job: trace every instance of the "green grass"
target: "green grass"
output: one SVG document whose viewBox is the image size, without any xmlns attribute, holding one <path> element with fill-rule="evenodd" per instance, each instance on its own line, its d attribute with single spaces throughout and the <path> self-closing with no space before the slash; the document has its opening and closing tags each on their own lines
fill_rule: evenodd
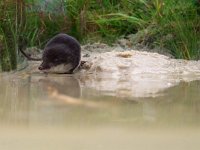
<svg viewBox="0 0 200 150">
<path fill-rule="evenodd" d="M 27 5 L 16 5 L 15 1 L 11 0 L 7 1 L 4 0 L 0 2 L 0 36 L 1 34 L 0 44 L 3 44 L 3 50 L 1 50 L 1 65 L 3 70 L 7 71 L 16 69 L 17 63 L 20 63 L 18 56 L 18 49 L 35 46 L 42 48 L 49 39 L 57 33 L 64 32 L 73 36 L 83 43 L 90 41 L 94 42 L 98 40 L 110 44 L 122 36 L 126 36 L 130 34 L 136 34 L 133 43 L 140 43 L 151 48 L 158 47 L 168 49 L 175 58 L 190 59 L 200 59 L 200 0 L 70 0 L 64 1 L 61 6 L 57 0 L 55 4 L 48 4 L 48 7 L 43 12 L 38 5 L 41 0 L 19 0 L 17 1 Z M 59 5 L 60 9 L 56 9 Z"/>
<path fill-rule="evenodd" d="M 197 8 L 196 7 L 192 1 L 182 0 L 183 1 L 168 0 L 170 1 L 165 0 L 162 7 L 155 17 L 154 26 L 152 26 L 157 28 L 156 30 L 152 29 L 153 32 L 154 30 L 153 36 L 155 37 L 153 42 L 150 44 L 157 44 L 154 46 L 159 46 L 164 47 L 170 50 L 173 55 L 177 58 L 190 59 L 199 59 L 200 45 L 199 46 L 200 36 L 199 37 L 200 29 L 200 17 L 197 12 Z"/>
<path fill-rule="evenodd" d="M 1 40 L 0 42 L 2 43 L 1 52 L 1 57 L 0 55 L 1 61 L 1 67 L 3 71 L 8 71 L 13 70 L 17 68 L 17 50 L 16 52 L 17 47 L 16 46 L 18 45 L 17 42 L 18 35 L 17 37 L 18 28 L 15 26 L 18 26 L 18 24 L 16 20 L 15 22 L 13 17 L 15 12 L 10 10 L 4 10 L 8 7 L 11 7 L 13 11 L 15 9 L 11 3 L 4 4 L 3 5 L 1 1 L 1 9 L 5 9 L 3 10 L 1 10 L 1 20 L 0 29 L 0 33 L 2 36 Z M 16 15 L 17 17 L 17 14 Z"/>
</svg>

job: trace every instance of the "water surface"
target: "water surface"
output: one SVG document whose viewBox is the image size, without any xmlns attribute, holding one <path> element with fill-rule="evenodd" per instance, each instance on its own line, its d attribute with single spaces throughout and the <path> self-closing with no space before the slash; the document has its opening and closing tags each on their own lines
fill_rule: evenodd
<svg viewBox="0 0 200 150">
<path fill-rule="evenodd" d="M 70 149 L 75 150 L 131 150 L 135 149 L 140 150 L 153 149 L 166 150 L 170 149 L 179 150 L 200 150 L 200 145 L 199 141 L 200 137 L 200 81 L 182 82 L 178 82 L 172 85 L 158 88 L 152 92 L 149 88 L 146 92 L 142 92 L 136 87 L 130 91 L 125 88 L 116 89 L 115 87 L 101 88 L 103 83 L 107 84 L 110 82 L 103 82 L 105 78 L 101 79 L 100 77 L 96 78 L 89 76 L 81 76 L 80 74 L 72 75 L 47 75 L 39 73 L 34 73 L 30 74 L 22 71 L 17 73 L 3 74 L 0 75 L 0 149 L 5 150 L 33 150 L 31 149 L 53 150 L 57 149 L 62 150 Z M 157 84 L 157 80 L 150 80 L 149 84 Z M 128 83 L 125 78 L 124 80 L 116 84 L 121 84 Z M 129 93 L 135 91 L 133 95 Z M 106 81 L 112 81 L 110 78 Z"/>
</svg>

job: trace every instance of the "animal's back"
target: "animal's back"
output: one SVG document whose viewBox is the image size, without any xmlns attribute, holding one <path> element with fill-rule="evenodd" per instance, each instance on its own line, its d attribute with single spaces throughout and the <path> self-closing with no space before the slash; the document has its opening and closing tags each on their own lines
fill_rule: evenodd
<svg viewBox="0 0 200 150">
<path fill-rule="evenodd" d="M 54 37 L 47 43 L 45 47 L 51 47 L 52 45 L 59 44 L 65 44 L 69 46 L 69 47 L 73 47 L 77 46 L 75 47 L 80 48 L 80 45 L 78 41 L 74 38 L 66 34 L 60 33 L 62 34 L 59 34 Z"/>
<path fill-rule="evenodd" d="M 68 53 L 72 52 L 71 53 L 72 55 L 76 57 L 80 57 L 80 52 L 81 50 L 79 42 L 74 38 L 66 34 L 61 33 L 57 35 L 48 42 L 45 47 L 46 47 L 45 49 L 51 48 L 52 47 L 56 47 L 56 45 L 59 45 L 57 46 L 58 48 L 60 44 L 61 46 L 62 44 L 63 49 L 69 52 Z"/>
</svg>

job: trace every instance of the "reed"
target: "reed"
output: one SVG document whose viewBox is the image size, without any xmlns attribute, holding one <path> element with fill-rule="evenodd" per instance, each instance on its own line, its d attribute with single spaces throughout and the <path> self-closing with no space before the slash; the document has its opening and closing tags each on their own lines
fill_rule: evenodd
<svg viewBox="0 0 200 150">
<path fill-rule="evenodd" d="M 8 71 L 13 70 L 17 68 L 17 53 L 16 49 L 17 41 L 17 30 L 16 26 L 18 26 L 17 21 L 17 16 L 13 10 L 17 9 L 16 5 L 13 5 L 11 0 L 5 3 L 4 1 L 2 2 L 1 3 L 1 10 L 0 15 L 1 13 L 0 21 L 1 19 L 0 30 L 0 34 L 2 35 L 1 44 L 2 42 L 1 53 L 1 67 L 3 71 Z M 12 8 L 9 10 L 7 10 L 7 8 Z M 15 17 L 15 18 L 13 17 L 14 15 Z"/>
</svg>

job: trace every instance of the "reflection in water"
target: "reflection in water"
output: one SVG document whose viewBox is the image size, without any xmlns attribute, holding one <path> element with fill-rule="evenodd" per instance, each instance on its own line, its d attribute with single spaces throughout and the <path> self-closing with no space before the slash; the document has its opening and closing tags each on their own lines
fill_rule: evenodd
<svg viewBox="0 0 200 150">
<path fill-rule="evenodd" d="M 200 95 L 199 89 L 200 81 L 187 82 L 183 82 L 178 85 L 160 92 L 157 97 L 148 97 L 140 98 L 136 97 L 122 98 L 107 95 L 107 92 L 97 91 L 99 90 L 85 87 L 82 80 L 79 81 L 76 77 L 68 75 L 50 75 L 46 76 L 36 75 L 27 76 L 15 78 L 11 76 L 10 77 L 6 76 L 1 77 L 0 95 L 1 99 L 0 104 L 0 120 L 1 124 L 5 123 L 10 125 L 17 124 L 32 125 L 36 124 L 51 125 L 75 125 L 78 123 L 83 125 L 87 122 L 92 125 L 98 123 L 102 124 L 107 123 L 118 123 L 123 124 L 130 123 L 136 126 L 143 126 L 147 123 L 158 126 L 165 126 L 166 124 L 170 126 L 178 125 L 182 126 L 199 125 L 200 121 L 199 119 L 200 103 L 199 99 Z M 85 121 L 82 120 L 83 116 Z"/>
<path fill-rule="evenodd" d="M 81 95 L 81 91 L 79 81 L 75 78 L 71 76 L 27 76 L 19 78 L 8 77 L 2 78 L 1 93 L 0 92 L 1 102 L 0 100 L 2 113 L 3 114 L 1 118 L 2 122 L 10 124 L 16 123 L 17 124 L 21 123 L 24 124 L 29 124 L 33 121 L 34 122 L 40 121 L 46 123 L 50 122 L 51 123 L 57 120 L 62 120 L 64 116 L 62 114 L 63 112 L 68 111 L 69 108 L 62 107 L 63 104 L 59 103 L 59 101 L 53 100 L 50 95 L 49 90 L 50 89 L 56 90 L 61 94 L 65 95 L 71 98 L 75 98 L 72 100 L 78 101 Z M 55 110 L 58 110 L 57 113 L 55 113 Z"/>
<path fill-rule="evenodd" d="M 9 150 L 15 146 L 22 150 L 32 145 L 36 149 L 42 145 L 42 141 L 51 143 L 53 145 L 43 149 L 56 149 L 55 145 L 61 144 L 61 150 L 66 148 L 64 143 L 68 141 L 68 148 L 77 149 L 82 149 L 73 142 L 69 143 L 73 140 L 81 139 L 79 143 L 87 149 L 110 149 L 103 147 L 98 147 L 98 140 L 104 145 L 108 146 L 112 149 L 130 149 L 134 146 L 143 147 L 143 142 L 149 143 L 153 149 L 156 149 L 152 143 L 157 143 L 161 138 L 164 145 L 175 145 L 181 150 L 189 144 L 186 142 L 182 145 L 175 140 L 180 139 L 183 135 L 194 147 L 198 144 L 197 140 L 199 131 L 200 119 L 199 115 L 200 111 L 200 81 L 184 82 L 159 92 L 156 97 L 124 97 L 110 96 L 110 92 L 98 90 L 98 86 L 93 85 L 88 88 L 86 84 L 89 80 L 76 76 L 66 75 L 42 75 L 38 74 L 17 76 L 15 74 L 7 76 L 0 75 L 0 129 L 1 133 L 0 137 L 0 141 L 6 142 L 12 143 Z M 18 135 L 21 139 L 21 144 L 25 142 L 25 147 L 16 146 L 15 141 L 18 139 Z M 118 141 L 113 148 L 110 142 L 106 142 L 106 140 Z M 33 139 L 41 141 L 39 143 L 30 143 Z M 138 142 L 132 145 L 130 139 L 134 139 Z M 96 144 L 90 147 L 88 144 L 93 141 Z M 19 132 L 14 130 L 19 127 L 23 127 Z M 5 149 L 4 145 L 0 142 L 0 148 Z M 24 132 L 28 126 L 30 132 Z M 159 129 L 159 134 L 154 131 Z M 6 133 L 3 132 L 6 125 Z M 176 131 L 176 138 L 173 136 Z M 53 128 L 49 132 L 48 128 Z M 164 142 L 167 138 L 169 142 Z M 101 107 L 92 107 L 97 105 Z M 172 131 L 168 133 L 169 128 Z M 131 130 L 126 132 L 123 130 Z M 127 148 L 123 147 L 127 144 Z M 188 139 L 189 134 L 191 139 Z M 66 141 L 63 139 L 69 139 Z M 56 91 L 56 93 L 51 93 Z"/>
<path fill-rule="evenodd" d="M 57 76 L 53 76 L 48 75 L 48 76 L 44 77 L 46 76 L 41 77 L 41 76 L 36 77 L 32 77 L 32 82 L 37 83 L 39 83 L 39 85 L 36 84 L 32 86 L 36 86 L 35 89 L 38 85 L 38 89 L 45 90 L 43 91 L 48 91 L 48 88 L 54 89 L 60 93 L 63 94 L 76 98 L 79 98 L 81 95 L 81 90 L 79 80 L 72 76 L 63 76 L 65 75 Z"/>
</svg>

